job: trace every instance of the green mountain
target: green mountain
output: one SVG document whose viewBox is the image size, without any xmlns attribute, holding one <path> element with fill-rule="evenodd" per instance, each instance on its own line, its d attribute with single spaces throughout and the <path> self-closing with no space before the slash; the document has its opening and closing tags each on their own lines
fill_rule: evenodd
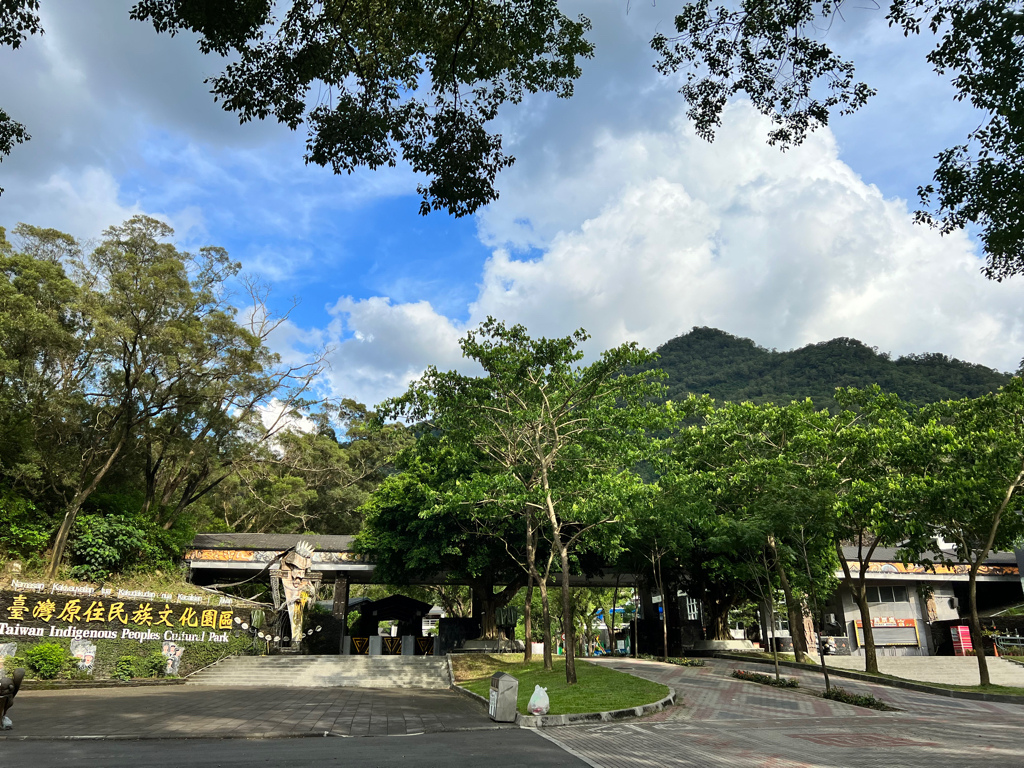
<svg viewBox="0 0 1024 768">
<path fill-rule="evenodd" d="M 766 349 L 749 339 L 737 337 L 713 328 L 701 327 L 667 342 L 656 350 L 662 356 L 658 364 L 668 375 L 669 399 L 681 399 L 689 393 L 709 394 L 717 400 L 785 403 L 810 397 L 820 407 L 834 408 L 833 391 L 838 386 L 864 387 L 877 383 L 886 391 L 895 392 L 905 399 L 918 404 L 953 398 L 974 397 L 990 392 L 1009 381 L 1010 375 L 979 365 L 951 358 L 939 353 L 903 356 L 895 359 L 854 339 L 839 338 L 784 352 Z"/>
</svg>

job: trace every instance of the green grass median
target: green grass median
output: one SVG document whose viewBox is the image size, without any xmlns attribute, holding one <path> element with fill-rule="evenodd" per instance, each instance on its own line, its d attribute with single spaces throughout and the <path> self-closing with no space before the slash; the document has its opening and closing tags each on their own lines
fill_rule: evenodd
<svg viewBox="0 0 1024 768">
<path fill-rule="evenodd" d="M 551 706 L 549 713 L 555 715 L 608 711 L 639 706 L 656 702 L 668 695 L 668 687 L 602 666 L 591 664 L 578 659 L 576 665 L 578 684 L 570 686 L 565 683 L 565 659 L 555 659 L 553 671 L 544 671 L 542 661 L 523 663 L 521 654 L 459 654 L 452 657 L 457 684 L 485 698 L 489 696 L 490 676 L 499 671 L 512 675 L 519 681 L 517 708 L 520 713 L 527 714 L 527 705 L 536 685 L 546 688 Z"/>
</svg>

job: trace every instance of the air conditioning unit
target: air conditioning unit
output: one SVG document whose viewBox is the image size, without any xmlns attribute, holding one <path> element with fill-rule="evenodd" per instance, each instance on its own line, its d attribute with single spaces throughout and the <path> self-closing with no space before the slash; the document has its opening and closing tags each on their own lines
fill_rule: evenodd
<svg viewBox="0 0 1024 768">
<path fill-rule="evenodd" d="M 949 608 L 955 610 L 959 610 L 959 602 L 958 598 L 954 597 L 950 597 L 948 600 L 948 604 Z"/>
</svg>

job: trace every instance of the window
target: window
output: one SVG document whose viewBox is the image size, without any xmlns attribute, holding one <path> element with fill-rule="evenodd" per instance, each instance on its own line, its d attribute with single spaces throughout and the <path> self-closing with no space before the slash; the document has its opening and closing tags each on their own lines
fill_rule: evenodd
<svg viewBox="0 0 1024 768">
<path fill-rule="evenodd" d="M 700 604 L 698 600 L 687 596 L 686 599 L 686 603 L 687 621 L 696 621 L 700 620 Z"/>
<path fill-rule="evenodd" d="M 903 586 L 871 586 L 866 588 L 868 604 L 891 603 L 898 603 L 909 602 L 909 596 L 907 587 Z"/>
</svg>

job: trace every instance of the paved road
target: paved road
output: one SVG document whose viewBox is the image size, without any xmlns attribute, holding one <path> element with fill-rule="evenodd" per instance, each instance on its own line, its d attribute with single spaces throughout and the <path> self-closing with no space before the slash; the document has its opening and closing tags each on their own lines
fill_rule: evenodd
<svg viewBox="0 0 1024 768">
<path fill-rule="evenodd" d="M 177 686 L 160 688 L 98 689 L 70 691 L 21 691 L 10 714 L 15 726 L 13 731 L 0 732 L 0 739 L 9 741 L 16 738 L 48 739 L 73 737 L 138 738 L 226 737 L 257 738 L 321 735 L 344 736 L 390 736 L 480 729 L 491 730 L 500 727 L 491 721 L 478 703 L 451 691 L 339 688 L 286 688 L 270 689 Z"/>
<path fill-rule="evenodd" d="M 544 735 L 597 768 L 636 768 L 666 765 L 689 766 L 757 766 L 767 768 L 820 768 L 826 766 L 922 766 L 956 765 L 1014 767 L 1024 765 L 1024 706 L 950 699 L 848 680 L 839 681 L 848 691 L 873 694 L 904 711 L 883 713 L 815 698 L 809 692 L 823 687 L 818 673 L 786 670 L 801 681 L 802 693 L 733 680 L 729 674 L 744 664 L 711 659 L 705 668 L 682 668 L 650 662 L 611 660 L 601 662 L 677 688 L 686 706 L 675 707 L 637 722 L 550 729 Z M 747 665 L 766 672 L 762 665 Z"/>
<path fill-rule="evenodd" d="M 33 741 L 0 743 L 0 765 L 36 768 L 58 768 L 87 766 L 98 768 L 244 768 L 330 768 L 334 766 L 356 766 L 364 768 L 587 768 L 586 764 L 528 730 L 507 729 L 496 731 L 474 731 L 430 734 L 401 738 L 311 738 L 264 740 L 73 741 Z"/>
</svg>

